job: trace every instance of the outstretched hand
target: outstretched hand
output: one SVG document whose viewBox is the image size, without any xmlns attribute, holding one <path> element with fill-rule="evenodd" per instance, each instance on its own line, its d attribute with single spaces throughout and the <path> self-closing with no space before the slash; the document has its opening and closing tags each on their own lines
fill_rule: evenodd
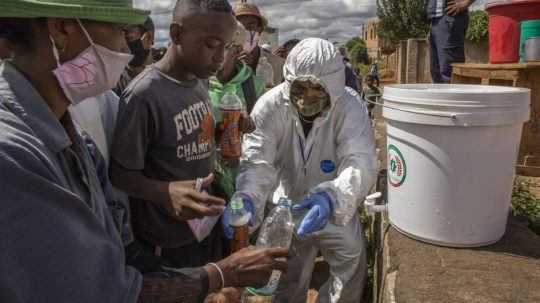
<svg viewBox="0 0 540 303">
<path fill-rule="evenodd" d="M 225 287 L 245 287 L 249 286 L 256 287 L 262 287 L 267 283 L 273 270 L 278 270 L 284 272 L 287 270 L 287 263 L 286 259 L 290 251 L 286 248 L 278 248 L 260 249 L 249 247 L 241 250 L 237 252 L 225 259 L 217 263 L 217 264 L 222 271 L 224 276 Z"/>
</svg>

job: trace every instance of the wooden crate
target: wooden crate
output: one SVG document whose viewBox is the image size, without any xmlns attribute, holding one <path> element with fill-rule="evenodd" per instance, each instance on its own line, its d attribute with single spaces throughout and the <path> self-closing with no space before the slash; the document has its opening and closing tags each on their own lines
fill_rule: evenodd
<svg viewBox="0 0 540 303">
<path fill-rule="evenodd" d="M 531 120 L 527 123 L 524 126 L 520 149 L 517 169 L 517 173 L 521 175 L 540 177 L 540 62 L 536 63 L 496 64 L 474 64 L 462 63 L 453 65 L 452 83 L 461 84 L 472 84 L 495 85 L 518 87 L 528 88 L 531 89 Z"/>
</svg>

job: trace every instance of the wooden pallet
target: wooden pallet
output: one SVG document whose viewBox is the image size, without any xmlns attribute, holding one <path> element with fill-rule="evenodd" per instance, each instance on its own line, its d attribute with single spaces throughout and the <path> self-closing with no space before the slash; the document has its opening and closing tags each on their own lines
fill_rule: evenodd
<svg viewBox="0 0 540 303">
<path fill-rule="evenodd" d="M 517 167 L 517 174 L 528 176 L 540 177 L 540 62 L 535 63 L 497 64 L 469 64 L 465 63 L 453 64 L 453 68 L 452 83 L 461 84 L 471 84 L 494 85 L 520 87 L 531 89 L 531 120 L 524 125 Z"/>
</svg>

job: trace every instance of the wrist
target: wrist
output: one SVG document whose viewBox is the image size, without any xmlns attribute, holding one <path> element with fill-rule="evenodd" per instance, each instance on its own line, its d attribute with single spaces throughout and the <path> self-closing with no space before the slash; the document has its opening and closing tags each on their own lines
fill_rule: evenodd
<svg viewBox="0 0 540 303">
<path fill-rule="evenodd" d="M 319 194 L 325 197 L 325 199 L 327 202 L 330 210 L 330 214 L 332 215 L 334 211 L 334 203 L 333 198 L 328 192 L 324 191 L 320 191 Z"/>
<path fill-rule="evenodd" d="M 223 280 L 224 278 L 223 284 L 223 288 L 234 287 L 238 285 L 238 284 L 235 278 L 233 266 L 230 263 L 232 262 L 227 262 L 226 259 L 216 263 L 216 265 L 220 268 L 223 275 Z"/>
<path fill-rule="evenodd" d="M 224 286 L 221 274 L 216 266 L 209 264 L 208 264 L 202 268 L 206 271 L 206 272 L 208 276 L 208 293 L 212 293 L 220 291 Z"/>
<path fill-rule="evenodd" d="M 160 206 L 164 207 L 168 209 L 172 209 L 172 198 L 173 194 L 172 192 L 173 182 L 159 182 L 158 189 L 156 193 L 155 198 L 150 201 L 152 201 Z"/>
</svg>

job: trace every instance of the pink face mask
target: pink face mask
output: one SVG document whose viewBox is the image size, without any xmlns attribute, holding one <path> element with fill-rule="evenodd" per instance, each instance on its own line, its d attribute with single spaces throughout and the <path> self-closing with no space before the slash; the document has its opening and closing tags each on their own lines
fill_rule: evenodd
<svg viewBox="0 0 540 303">
<path fill-rule="evenodd" d="M 122 73 L 132 58 L 132 55 L 113 51 L 99 45 L 95 44 L 78 18 L 77 20 L 91 45 L 72 60 L 60 64 L 59 53 L 55 45 L 54 40 L 50 37 L 52 43 L 53 53 L 58 67 L 53 72 L 66 96 L 70 100 L 73 105 L 77 104 L 87 98 L 97 96 L 115 87 Z"/>
</svg>

